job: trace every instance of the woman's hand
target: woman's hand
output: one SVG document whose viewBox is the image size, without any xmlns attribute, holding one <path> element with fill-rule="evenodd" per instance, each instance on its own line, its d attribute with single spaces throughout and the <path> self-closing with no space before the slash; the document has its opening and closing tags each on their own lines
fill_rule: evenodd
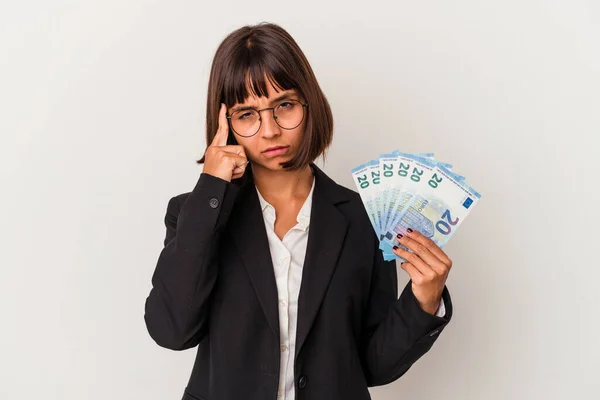
<svg viewBox="0 0 600 400">
<path fill-rule="evenodd" d="M 207 149 L 205 153 L 205 160 L 203 172 L 220 178 L 230 182 L 233 179 L 240 178 L 244 173 L 248 162 L 244 149 L 241 145 L 227 145 L 227 140 L 229 133 L 228 124 L 226 116 L 227 107 L 222 102 L 219 114 L 219 122 L 217 132 L 211 144 Z"/>
<path fill-rule="evenodd" d="M 412 280 L 412 290 L 423 310 L 431 314 L 435 314 L 439 308 L 442 294 L 448 274 L 452 266 L 452 262 L 442 250 L 431 240 L 420 233 L 409 228 L 405 235 L 398 234 L 398 241 L 413 252 L 407 251 L 397 246 L 393 248 L 394 253 L 407 261 L 401 264 L 401 268 L 409 274 Z"/>
</svg>

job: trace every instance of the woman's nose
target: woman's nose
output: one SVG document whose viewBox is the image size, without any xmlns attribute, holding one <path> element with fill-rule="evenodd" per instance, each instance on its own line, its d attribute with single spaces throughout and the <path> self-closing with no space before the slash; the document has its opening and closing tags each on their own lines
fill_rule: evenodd
<svg viewBox="0 0 600 400">
<path fill-rule="evenodd" d="M 261 116 L 262 122 L 261 120 L 260 134 L 264 137 L 269 138 L 281 133 L 280 132 L 280 127 L 276 122 L 274 118 L 273 110 L 263 110 Z"/>
</svg>

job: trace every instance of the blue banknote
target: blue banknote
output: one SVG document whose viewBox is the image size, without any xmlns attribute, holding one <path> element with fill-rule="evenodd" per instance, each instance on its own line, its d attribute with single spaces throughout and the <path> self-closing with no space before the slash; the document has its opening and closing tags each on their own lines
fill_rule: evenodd
<svg viewBox="0 0 600 400">
<path fill-rule="evenodd" d="M 385 260 L 402 259 L 391 250 L 394 245 L 400 245 L 395 237 L 399 233 L 405 234 L 407 228 L 411 228 L 430 238 L 440 247 L 444 246 L 482 196 L 468 184 L 465 177 L 451 170 L 452 165 L 435 159 L 433 153 L 405 153 L 397 149 L 364 163 L 351 170 L 354 182 L 373 228 L 380 240 L 380 246 Z"/>
</svg>

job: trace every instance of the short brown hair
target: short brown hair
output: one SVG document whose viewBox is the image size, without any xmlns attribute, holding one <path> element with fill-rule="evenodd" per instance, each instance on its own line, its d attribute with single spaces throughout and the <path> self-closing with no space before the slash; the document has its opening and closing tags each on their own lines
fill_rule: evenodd
<svg viewBox="0 0 600 400">
<path fill-rule="evenodd" d="M 208 147 L 217 132 L 220 104 L 225 103 L 227 107 L 244 102 L 250 95 L 248 87 L 254 96 L 261 97 L 267 95 L 265 76 L 274 86 L 283 90 L 296 89 L 308 104 L 306 129 L 301 142 L 300 151 L 289 161 L 281 164 L 282 167 L 292 170 L 307 166 L 327 150 L 332 141 L 333 131 L 333 119 L 330 106 L 318 83 L 310 64 L 301 49 L 288 32 L 276 24 L 263 22 L 257 25 L 246 25 L 230 33 L 219 46 L 214 57 L 211 69 L 208 87 L 206 117 L 206 142 Z M 237 144 L 234 134 L 230 131 L 227 144 Z M 197 163 L 204 163 L 205 157 L 203 156 Z"/>
</svg>

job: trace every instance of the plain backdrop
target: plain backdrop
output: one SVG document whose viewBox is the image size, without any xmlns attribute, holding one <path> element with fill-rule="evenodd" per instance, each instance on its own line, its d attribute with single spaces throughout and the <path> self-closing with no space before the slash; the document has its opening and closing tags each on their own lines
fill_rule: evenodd
<svg viewBox="0 0 600 400">
<path fill-rule="evenodd" d="M 252 1 L 28 0 L 2 3 L 0 10 L 0 207 L 2 211 L 0 282 L 0 399 L 33 399 L 180 399 L 191 370 L 196 350 L 176 352 L 158 347 L 148 335 L 143 321 L 144 303 L 165 233 L 163 218 L 169 197 L 191 190 L 203 168 L 194 162 L 204 151 L 206 91 L 211 60 L 218 45 L 233 29 L 263 21 L 279 23 L 296 39 L 311 63 L 332 108 L 335 120 L 335 139 L 325 163 L 317 162 L 336 182 L 354 189 L 349 169 L 395 148 L 408 152 L 434 152 L 437 158 L 451 163 L 484 196 L 445 250 L 455 263 L 447 282 L 455 306 L 455 316 L 431 350 L 397 382 L 370 390 L 375 400 L 408 399 L 496 400 L 515 399 L 598 399 L 600 365 L 599 156 L 600 144 L 600 5 L 596 0 L 410 1 L 380 2 Z M 399 268 L 399 285 L 408 283 L 408 275 Z"/>
</svg>

